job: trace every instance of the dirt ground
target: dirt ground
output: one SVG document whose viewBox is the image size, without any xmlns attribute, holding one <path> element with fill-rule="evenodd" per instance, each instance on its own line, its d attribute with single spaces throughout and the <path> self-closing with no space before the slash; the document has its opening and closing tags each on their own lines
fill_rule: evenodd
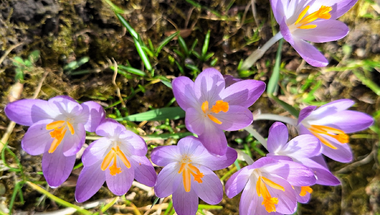
<svg viewBox="0 0 380 215">
<path fill-rule="evenodd" d="M 119 100 L 113 80 L 114 71 L 110 68 L 114 59 L 119 65 L 129 65 L 144 72 L 144 66 L 137 52 L 132 38 L 106 3 L 100 0 L 0 0 L 0 138 L 4 135 L 10 122 L 3 111 L 10 98 L 18 67 L 24 72 L 22 98 L 32 98 L 37 90 L 39 99 L 47 99 L 59 95 L 68 95 L 81 102 L 92 100 L 99 102 L 106 110 L 108 116 L 128 115 L 172 105 L 173 92 L 161 82 L 152 82 L 153 78 L 134 75 L 118 75 L 115 82 L 127 104 L 116 104 Z M 277 48 L 277 43 L 258 61 L 254 70 L 249 72 L 237 72 L 238 63 L 273 36 L 273 29 L 278 31 L 278 25 L 273 23 L 269 1 L 256 0 L 255 9 L 257 21 L 253 18 L 250 0 L 194 0 L 203 7 L 197 7 L 184 0 L 116 0 L 112 2 L 125 10 L 123 16 L 147 44 L 149 38 L 156 47 L 166 37 L 178 30 L 189 48 L 198 39 L 195 49 L 200 54 L 207 31 L 211 31 L 209 51 L 215 53 L 209 61 L 201 61 L 194 56 L 181 57 L 175 50 L 181 50 L 177 38 L 172 40 L 157 57 L 150 59 L 156 75 L 164 76 L 170 79 L 182 75 L 193 77 L 193 71 L 185 64 L 191 64 L 201 69 L 209 67 L 212 60 L 218 59 L 215 67 L 224 74 L 268 82 L 274 65 Z M 379 2 L 359 0 L 355 7 L 341 18 L 351 28 L 348 36 L 339 41 L 316 45 L 331 62 L 327 68 L 315 68 L 305 63 L 286 41 L 283 46 L 280 86 L 276 96 L 297 108 L 302 108 L 311 104 L 319 104 L 342 98 L 350 98 L 357 102 L 353 109 L 373 115 L 379 110 L 380 100 L 377 93 L 360 79 L 354 72 L 380 86 L 379 64 L 380 58 L 380 16 Z M 331 170 L 341 179 L 342 187 L 313 186 L 312 200 L 307 204 L 299 206 L 298 214 L 380 214 L 380 180 L 377 151 L 379 138 L 376 132 L 368 129 L 351 136 L 350 144 L 354 153 L 354 163 L 344 164 L 328 160 Z M 30 156 L 21 149 L 20 141 L 27 128 L 16 124 L 8 140 L 8 146 L 18 157 L 28 178 L 40 182 L 42 186 L 58 197 L 75 204 L 74 193 L 76 180 L 80 169 L 74 171 L 67 182 L 57 189 L 48 188 L 41 173 L 41 156 Z M 32 214 L 36 212 L 53 212 L 64 208 L 24 184 L 22 191 L 25 202 L 16 197 L 13 208 L 15 214 Z M 170 132 L 186 132 L 183 119 L 160 122 L 125 122 L 143 135 Z M 21 176 L 0 165 L 0 209 L 9 207 L 15 185 Z M 249 109 L 253 111 L 288 115 L 284 109 L 265 94 Z M 153 199 L 152 193 L 133 186 L 125 197 L 138 208 L 150 205 Z M 226 196 L 220 204 L 224 210 L 209 210 L 214 214 L 238 214 L 239 196 L 229 200 Z M 31 65 L 22 67 L 14 63 L 17 56 L 26 60 L 33 50 L 39 50 L 41 56 Z M 249 134 L 243 131 L 225 133 L 232 147 L 244 148 L 235 138 L 245 139 Z M 115 213 L 128 214 L 135 213 L 125 201 L 120 201 L 105 213 Z M 102 202 L 115 197 L 105 186 L 89 201 Z M 272 121 L 254 122 L 255 128 L 265 137 Z M 151 145 L 174 144 L 174 138 L 160 141 L 147 141 Z M 6 153 L 4 159 L 10 165 L 16 165 L 13 158 Z M 82 61 L 86 62 L 77 68 L 68 66 Z M 178 62 L 183 68 L 183 74 L 174 62 Z M 256 152 L 252 152 L 255 159 L 261 156 Z M 97 213 L 99 207 L 88 209 Z M 292 136 L 296 134 L 294 128 L 290 128 Z M 220 177 L 226 172 L 218 171 Z"/>
</svg>

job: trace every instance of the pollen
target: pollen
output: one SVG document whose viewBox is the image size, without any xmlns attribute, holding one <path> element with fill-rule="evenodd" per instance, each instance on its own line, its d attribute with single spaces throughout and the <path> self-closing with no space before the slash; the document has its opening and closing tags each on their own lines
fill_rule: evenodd
<svg viewBox="0 0 380 215">
<path fill-rule="evenodd" d="M 313 24 L 309 24 L 312 22 L 318 19 L 324 19 L 326 20 L 331 18 L 330 10 L 331 11 L 332 11 L 332 7 L 322 5 L 319 10 L 312 13 L 304 17 L 308 10 L 309 10 L 310 6 L 306 6 L 302 12 L 299 15 L 295 23 L 294 24 L 300 29 L 312 29 L 317 27 L 317 25 Z"/>
<path fill-rule="evenodd" d="M 272 212 L 276 212 L 276 206 L 278 203 L 278 198 L 274 197 L 272 197 L 268 190 L 267 185 L 273 188 L 278 190 L 285 191 L 284 187 L 272 181 L 265 177 L 261 176 L 260 176 L 256 183 L 256 190 L 257 194 L 260 198 L 261 195 L 263 198 L 262 206 L 263 205 L 264 205 L 268 213 Z"/>
<path fill-rule="evenodd" d="M 101 170 L 104 171 L 108 168 L 109 167 L 110 174 L 113 176 L 122 172 L 121 167 L 118 167 L 117 164 L 117 157 L 119 157 L 123 164 L 128 168 L 132 167 L 129 161 L 125 155 L 120 149 L 119 146 L 115 146 L 117 147 L 112 147 L 112 148 L 107 154 L 104 158 L 102 163 L 101 166 Z M 113 161 L 113 163 L 110 167 L 109 166 L 111 162 Z"/>
<path fill-rule="evenodd" d="M 331 143 L 325 138 L 321 135 L 326 135 L 333 138 L 342 144 L 345 144 L 349 142 L 349 138 L 347 134 L 343 131 L 338 129 L 327 126 L 319 125 L 312 125 L 308 128 L 311 133 L 315 136 L 324 144 L 329 147 L 333 149 L 337 149 L 338 148 Z"/>
<path fill-rule="evenodd" d="M 310 193 L 310 195 L 313 191 L 313 189 L 309 186 L 302 186 L 301 189 L 300 196 L 304 196 L 308 193 Z"/>
<path fill-rule="evenodd" d="M 202 179 L 204 176 L 204 175 L 197 167 L 192 164 L 191 165 L 191 161 L 188 156 L 184 156 L 181 161 L 181 164 L 178 174 L 182 174 L 183 182 L 185 191 L 188 192 L 190 192 L 191 188 L 191 176 L 193 176 L 195 182 L 202 183 Z"/>
<path fill-rule="evenodd" d="M 217 124 L 222 124 L 222 122 L 213 114 L 217 114 L 221 112 L 227 112 L 229 109 L 229 103 L 222 100 L 218 100 L 217 102 L 216 100 L 215 106 L 214 104 L 210 110 L 209 107 L 209 102 L 207 101 L 203 102 L 201 108 L 206 118 L 206 115 L 209 119 Z"/>
<path fill-rule="evenodd" d="M 48 151 L 48 153 L 53 153 L 57 148 L 62 141 L 66 133 L 67 129 L 70 131 L 71 135 L 74 135 L 75 133 L 74 127 L 72 125 L 69 121 L 59 120 L 57 121 L 55 121 L 46 125 L 46 129 L 49 130 L 54 130 L 49 133 L 52 138 L 54 139 Z"/>
</svg>

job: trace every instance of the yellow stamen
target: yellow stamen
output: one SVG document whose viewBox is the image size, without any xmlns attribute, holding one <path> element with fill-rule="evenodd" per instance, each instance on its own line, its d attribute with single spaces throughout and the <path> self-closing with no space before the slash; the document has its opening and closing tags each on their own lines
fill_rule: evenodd
<svg viewBox="0 0 380 215">
<path fill-rule="evenodd" d="M 308 24 L 318 19 L 324 19 L 326 20 L 331 18 L 331 14 L 328 12 L 332 11 L 332 7 L 322 5 L 319 10 L 312 13 L 304 17 L 308 10 L 309 10 L 310 6 L 306 6 L 304 10 L 300 13 L 295 23 L 299 29 L 310 29 L 315 28 L 318 26 L 313 24 L 309 25 Z"/>
<path fill-rule="evenodd" d="M 71 123 L 67 121 L 67 125 L 72 135 L 76 134 L 75 133 L 74 129 Z"/>
<path fill-rule="evenodd" d="M 327 146 L 333 149 L 337 149 L 337 147 L 331 144 L 327 139 L 320 135 L 323 135 L 321 134 L 329 136 L 335 139 L 339 142 L 343 144 L 344 144 L 348 143 L 349 139 L 348 135 L 344 133 L 344 131 L 334 128 L 328 126 L 318 125 L 312 125 L 309 127 L 309 131 L 315 136 L 320 139 L 321 142 Z"/>
<path fill-rule="evenodd" d="M 128 168 L 132 167 L 129 161 L 125 155 L 120 149 L 119 146 L 115 146 L 117 147 L 112 147 L 112 148 L 107 154 L 104 158 L 101 165 L 101 170 L 104 171 L 108 168 L 108 166 L 110 170 L 110 174 L 113 176 L 122 172 L 121 167 L 118 167 L 117 164 L 117 157 L 119 157 L 122 161 L 124 165 Z M 109 167 L 109 166 L 112 161 L 113 161 L 113 164 Z"/>
<path fill-rule="evenodd" d="M 301 189 L 300 196 L 304 196 L 308 193 L 312 193 L 313 191 L 311 187 L 309 186 L 302 186 Z"/>
<path fill-rule="evenodd" d="M 66 121 L 60 120 L 59 121 L 55 121 L 46 125 L 46 129 L 49 130 L 55 129 L 63 126 L 65 122 Z"/>
<path fill-rule="evenodd" d="M 75 135 L 75 131 L 72 125 L 69 121 L 57 120 L 59 121 L 55 121 L 46 125 L 46 129 L 49 130 L 55 129 L 53 131 L 49 132 L 50 136 L 54 139 L 49 148 L 48 153 L 53 153 L 57 148 L 62 141 L 65 135 L 67 130 L 66 126 L 67 126 L 71 133 L 71 135 Z"/>
<path fill-rule="evenodd" d="M 271 197 L 271 196 L 266 186 L 267 185 L 275 189 L 277 189 L 285 192 L 285 188 L 280 185 L 262 176 L 260 176 L 256 183 L 256 190 L 257 194 L 260 198 L 261 195 L 263 198 L 262 206 L 263 205 L 264 205 L 268 213 L 272 212 L 276 212 L 276 206 L 274 205 L 278 204 L 278 198 L 274 197 Z"/>
<path fill-rule="evenodd" d="M 212 115 L 212 113 L 217 114 L 222 111 L 223 112 L 227 112 L 229 109 L 229 103 L 222 100 L 217 100 L 219 101 L 216 101 L 215 105 L 212 106 L 211 110 L 209 110 L 209 105 L 208 101 L 203 102 L 201 108 L 205 115 L 205 116 L 209 117 L 209 119 L 218 124 L 222 124 L 222 123 L 216 116 Z"/>
<path fill-rule="evenodd" d="M 191 175 L 193 176 L 195 181 L 199 183 L 202 183 L 202 179 L 204 176 L 204 174 L 200 172 L 200 171 L 198 168 L 191 164 L 191 160 L 186 156 L 184 156 L 181 161 L 181 165 L 179 170 L 178 173 L 180 174 L 182 173 L 183 182 L 185 191 L 188 192 L 190 192 L 191 188 Z"/>
</svg>

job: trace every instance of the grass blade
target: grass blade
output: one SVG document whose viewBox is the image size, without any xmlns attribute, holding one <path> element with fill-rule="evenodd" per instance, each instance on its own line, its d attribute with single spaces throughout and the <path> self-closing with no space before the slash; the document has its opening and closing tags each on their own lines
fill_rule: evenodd
<svg viewBox="0 0 380 215">
<path fill-rule="evenodd" d="M 268 95 L 272 95 L 275 91 L 277 87 L 278 82 L 280 73 L 280 67 L 281 59 L 282 45 L 284 40 L 282 38 L 279 43 L 278 49 L 277 51 L 275 65 L 273 71 L 273 72 L 269 81 L 267 89 L 267 93 Z"/>
<path fill-rule="evenodd" d="M 179 34 L 179 32 L 176 32 L 174 33 L 168 37 L 163 40 L 158 47 L 156 52 L 156 56 L 158 56 L 158 55 L 164 46 L 168 44 L 171 40 Z"/>
<path fill-rule="evenodd" d="M 168 119 L 176 119 L 183 118 L 185 115 L 185 111 L 179 107 L 165 107 L 167 108 L 163 108 L 152 110 L 145 112 L 136 114 L 121 118 L 117 118 L 114 120 L 119 121 L 127 120 L 130 121 L 156 121 Z"/>
</svg>

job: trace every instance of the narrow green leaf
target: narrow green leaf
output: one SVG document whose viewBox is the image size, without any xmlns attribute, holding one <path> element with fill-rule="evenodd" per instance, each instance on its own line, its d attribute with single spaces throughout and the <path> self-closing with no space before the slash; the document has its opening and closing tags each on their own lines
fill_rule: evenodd
<svg viewBox="0 0 380 215">
<path fill-rule="evenodd" d="M 145 112 L 132 115 L 126 117 L 114 119 L 117 121 L 127 120 L 130 121 L 156 121 L 168 119 L 177 119 L 182 118 L 185 116 L 185 112 L 179 107 L 166 107 L 168 108 L 164 108 L 152 110 Z"/>
<path fill-rule="evenodd" d="M 117 13 L 116 14 L 116 15 L 124 26 L 126 27 L 128 31 L 134 39 L 138 39 L 139 37 L 139 35 L 137 33 L 129 24 L 124 18 L 121 14 Z"/>
<path fill-rule="evenodd" d="M 198 42 L 198 38 L 197 40 L 196 38 L 192 45 L 191 50 L 192 51 L 193 51 Z"/>
<path fill-rule="evenodd" d="M 150 71 L 152 70 L 152 67 L 148 58 L 148 57 L 142 48 L 141 44 L 139 43 L 138 39 L 133 38 L 137 51 L 143 62 L 147 70 Z"/>
<path fill-rule="evenodd" d="M 179 32 L 176 32 L 172 34 L 168 37 L 163 40 L 158 47 L 156 53 L 156 55 L 158 55 L 164 46 L 168 44 L 171 40 L 179 34 Z"/>
<path fill-rule="evenodd" d="M 34 63 L 39 59 L 40 55 L 40 51 L 39 50 L 36 50 L 32 51 L 29 55 L 29 57 L 28 57 L 31 62 Z"/>
<path fill-rule="evenodd" d="M 124 13 L 124 10 L 123 10 L 114 4 L 109 0 L 104 0 L 112 9 L 114 12 L 118 14 L 119 13 Z"/>
<path fill-rule="evenodd" d="M 299 111 L 294 108 L 294 107 L 283 101 L 279 99 L 275 96 L 271 95 L 268 94 L 269 97 L 273 99 L 279 104 L 286 110 L 294 116 L 297 117 L 299 116 Z"/>
<path fill-rule="evenodd" d="M 194 65 L 190 64 L 186 64 L 185 66 L 190 69 L 199 73 L 201 71 L 198 69 L 199 68 Z"/>
<path fill-rule="evenodd" d="M 204 43 L 202 49 L 202 57 L 205 61 L 205 59 L 207 52 L 209 44 L 210 39 L 210 35 L 211 31 L 209 29 L 206 35 Z"/>
<path fill-rule="evenodd" d="M 214 67 L 216 64 L 218 60 L 217 56 L 216 58 L 211 61 L 210 66 Z"/>
<path fill-rule="evenodd" d="M 199 59 L 201 59 L 201 57 L 198 52 L 194 51 L 192 51 L 192 54 Z"/>
<path fill-rule="evenodd" d="M 178 36 L 178 41 L 180 46 L 184 51 L 187 57 L 189 55 L 189 51 L 187 47 L 186 43 L 183 38 L 179 35 Z"/>
<path fill-rule="evenodd" d="M 142 46 L 142 49 L 151 57 L 155 57 L 154 53 L 147 47 L 146 46 Z"/>
<path fill-rule="evenodd" d="M 212 53 L 210 53 L 205 56 L 204 56 L 203 60 L 206 61 L 210 59 L 210 58 L 214 56 L 214 55 L 213 51 Z"/>
<path fill-rule="evenodd" d="M 374 92 L 379 96 L 380 96 L 380 87 L 374 82 L 368 78 L 366 77 L 356 70 L 351 71 L 355 74 L 355 75 L 360 81 Z"/>
<path fill-rule="evenodd" d="M 146 73 L 138 69 L 132 67 L 120 65 L 118 65 L 118 68 L 121 70 L 123 70 L 133 74 L 141 76 L 145 76 L 146 74 Z M 113 69 L 112 67 L 111 69 Z"/>
<path fill-rule="evenodd" d="M 278 85 L 280 71 L 281 55 L 282 50 L 282 46 L 284 39 L 281 39 L 279 43 L 278 49 L 277 51 L 275 65 L 273 71 L 273 72 L 269 81 L 267 89 L 267 93 L 268 95 L 272 95 L 275 91 Z"/>
</svg>

